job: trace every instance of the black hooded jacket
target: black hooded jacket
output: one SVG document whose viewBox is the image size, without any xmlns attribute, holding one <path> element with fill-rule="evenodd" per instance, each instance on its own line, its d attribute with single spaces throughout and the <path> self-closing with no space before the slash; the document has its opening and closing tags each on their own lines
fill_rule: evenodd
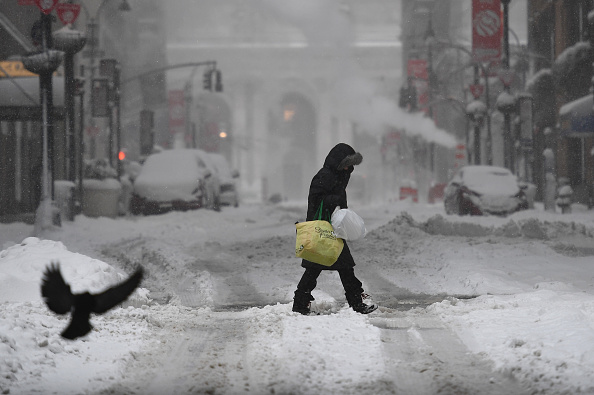
<svg viewBox="0 0 594 395">
<path fill-rule="evenodd" d="M 324 165 L 313 178 L 311 182 L 308 197 L 307 221 L 316 220 L 315 215 L 321 203 L 323 202 L 323 208 L 322 219 L 326 220 L 330 220 L 331 215 L 336 207 L 343 208 L 348 208 L 346 188 L 355 165 L 362 163 L 362 155 L 354 150 L 350 145 L 344 143 L 340 143 L 331 149 L 325 160 Z M 303 259 L 302 266 L 306 268 L 312 267 L 329 270 L 336 270 L 348 267 L 353 267 L 355 263 L 346 242 L 345 241 L 343 250 L 336 263 L 329 267 L 320 265 Z"/>
</svg>

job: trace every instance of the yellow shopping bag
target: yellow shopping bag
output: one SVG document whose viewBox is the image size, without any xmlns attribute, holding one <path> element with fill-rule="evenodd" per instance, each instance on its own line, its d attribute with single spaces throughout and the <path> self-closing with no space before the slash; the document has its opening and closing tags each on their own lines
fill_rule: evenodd
<svg viewBox="0 0 594 395">
<path fill-rule="evenodd" d="M 296 223 L 296 232 L 297 232 L 295 253 L 297 257 L 326 266 L 332 266 L 336 261 L 341 253 L 344 246 L 343 240 L 337 237 L 330 222 L 320 219 L 316 220 Z M 319 210 L 320 215 L 315 216 L 321 219 L 322 204 Z"/>
</svg>

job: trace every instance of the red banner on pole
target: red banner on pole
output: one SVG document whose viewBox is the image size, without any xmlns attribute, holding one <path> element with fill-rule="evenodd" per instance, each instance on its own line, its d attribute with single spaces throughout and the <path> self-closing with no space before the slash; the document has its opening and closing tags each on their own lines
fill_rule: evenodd
<svg viewBox="0 0 594 395">
<path fill-rule="evenodd" d="M 172 90 L 168 92 L 169 112 L 169 126 L 171 134 L 181 133 L 185 134 L 185 95 L 183 90 Z"/>
<path fill-rule="evenodd" d="M 73 24 L 78 17 L 81 8 L 80 4 L 64 3 L 59 3 L 56 7 L 57 14 L 59 19 L 64 25 Z"/>
<path fill-rule="evenodd" d="M 35 3 L 38 7 L 44 14 L 49 15 L 52 11 L 58 2 L 58 0 L 35 0 Z"/>
<path fill-rule="evenodd" d="M 499 58 L 501 54 L 502 25 L 500 0 L 473 0 L 472 5 L 472 26 L 473 56 L 475 61 L 482 62 L 488 62 Z"/>
</svg>

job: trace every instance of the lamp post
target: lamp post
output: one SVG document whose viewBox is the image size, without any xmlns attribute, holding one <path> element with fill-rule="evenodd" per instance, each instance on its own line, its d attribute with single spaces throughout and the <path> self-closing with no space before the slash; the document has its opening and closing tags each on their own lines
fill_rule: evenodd
<svg viewBox="0 0 594 395">
<path fill-rule="evenodd" d="M 482 116 L 483 118 L 479 124 L 475 124 L 475 137 L 478 133 L 478 139 L 480 142 L 480 127 L 477 131 L 477 126 L 481 126 L 486 120 L 487 133 L 485 141 L 486 161 L 487 165 L 492 165 L 492 154 L 491 121 L 490 113 L 488 111 L 491 106 L 490 101 L 490 97 L 489 72 L 482 63 L 473 60 L 472 62 L 474 69 L 474 85 L 480 84 L 479 71 L 483 73 L 484 79 L 485 106 L 486 110 Z M 467 54 L 472 60 L 473 58 L 473 53 L 467 48 L 461 45 L 445 41 L 434 39 L 434 43 L 443 46 L 459 50 Z M 476 95 L 477 100 L 482 93 Z M 465 115 L 469 116 L 468 110 Z M 473 116 L 476 116 L 477 114 L 473 112 Z M 475 138 L 475 145 L 477 139 Z"/>
<path fill-rule="evenodd" d="M 433 90 L 435 87 L 435 80 L 433 70 L 433 46 L 435 42 L 435 33 L 432 26 L 432 11 L 429 15 L 428 26 L 425 35 L 425 42 L 427 46 L 428 54 L 427 62 L 428 76 L 427 74 L 428 82 L 428 100 L 429 104 L 428 111 L 428 115 L 432 121 L 434 120 L 433 115 L 433 108 L 432 104 L 433 98 Z M 430 170 L 433 175 L 434 170 L 434 155 L 435 145 L 432 141 L 429 145 L 429 152 Z"/>
<path fill-rule="evenodd" d="M 62 61 L 63 52 L 51 49 L 52 45 L 51 28 L 51 18 L 49 14 L 41 13 L 41 52 L 25 55 L 21 59 L 25 68 L 34 73 L 39 75 L 40 87 L 41 117 L 43 133 L 42 142 L 43 147 L 42 158 L 42 189 L 40 203 L 35 215 L 35 233 L 39 234 L 43 229 L 49 228 L 53 225 L 59 225 L 59 218 L 54 214 L 58 211 L 53 207 L 52 203 L 54 192 L 53 183 L 53 98 L 52 75 Z"/>
<path fill-rule="evenodd" d="M 474 154 L 473 157 L 475 165 L 481 165 L 481 148 L 480 129 L 483 123 L 488 111 L 487 106 L 481 101 L 476 98 L 466 106 L 466 113 L 468 117 L 472 122 L 474 126 L 474 145 L 473 150 Z"/>
<path fill-rule="evenodd" d="M 101 76 L 107 78 L 107 95 L 108 113 L 110 129 L 110 135 L 108 147 L 108 156 L 109 164 L 113 167 L 113 161 L 117 160 L 116 169 L 117 169 L 118 179 L 121 175 L 121 162 L 115 158 L 121 149 L 121 126 L 120 103 L 120 80 L 121 68 L 119 62 L 115 59 L 101 59 L 99 68 Z M 114 128 L 115 134 L 116 154 L 114 151 Z M 115 118 L 113 113 L 114 109 L 116 112 Z"/>
<path fill-rule="evenodd" d="M 74 98 L 75 92 L 74 59 L 74 55 L 80 51 L 84 46 L 86 42 L 86 37 L 84 33 L 72 29 L 67 25 L 53 33 L 53 43 L 55 48 L 65 53 L 64 62 L 64 66 L 65 82 L 64 86 L 65 122 L 65 146 L 68 150 L 68 160 L 65 161 L 67 179 L 71 181 L 75 181 L 76 177 L 75 155 L 76 149 L 74 128 L 75 124 Z"/>
<path fill-rule="evenodd" d="M 502 112 L 504 116 L 504 166 L 512 171 L 514 170 L 513 157 L 513 143 L 511 133 L 511 113 L 514 109 L 507 108 L 507 104 L 509 104 L 510 86 L 504 82 L 504 87 L 505 91 L 500 95 L 501 102 L 498 97 L 498 104 L 502 103 Z M 501 0 L 503 7 L 503 35 L 504 57 L 504 68 L 506 72 L 509 71 L 510 66 L 509 35 L 509 4 L 511 0 Z"/>
<path fill-rule="evenodd" d="M 76 170 L 78 181 L 78 207 L 77 213 L 81 213 L 82 209 L 83 185 L 83 173 L 84 137 L 83 131 L 84 125 L 84 78 L 77 78 L 75 81 L 75 94 L 78 98 L 79 104 L 79 109 L 78 113 L 79 117 L 77 138 L 76 141 Z"/>
<path fill-rule="evenodd" d="M 587 17 L 588 23 L 588 37 L 590 44 L 591 48 L 594 48 L 594 10 L 593 10 L 588 13 Z M 591 90 L 593 94 L 593 98 L 594 96 L 594 74 L 591 79 Z M 594 62 L 593 65 L 593 70 L 594 68 Z M 594 190 L 594 185 L 592 187 Z"/>
</svg>

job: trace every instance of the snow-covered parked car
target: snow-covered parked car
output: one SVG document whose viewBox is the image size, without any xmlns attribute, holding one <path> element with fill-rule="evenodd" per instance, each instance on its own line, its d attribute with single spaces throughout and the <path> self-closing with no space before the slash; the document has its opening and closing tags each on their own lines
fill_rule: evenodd
<svg viewBox="0 0 594 395">
<path fill-rule="evenodd" d="M 239 205 L 239 195 L 236 181 L 239 176 L 239 173 L 236 169 L 232 170 L 227 160 L 223 155 L 216 153 L 209 153 L 210 162 L 217 173 L 220 187 L 220 204 L 229 206 L 238 207 Z"/>
<path fill-rule="evenodd" d="M 520 187 L 516 178 L 508 169 L 494 166 L 465 166 L 458 170 L 446 186 L 444 197 L 445 210 L 447 214 L 469 215 L 507 215 L 529 207 L 524 191 Z"/>
<path fill-rule="evenodd" d="M 140 172 L 134 182 L 134 187 L 130 205 L 131 214 L 145 214 L 160 213 L 172 210 L 184 210 L 197 209 L 203 207 L 217 209 L 219 200 L 219 182 L 217 174 L 207 166 L 203 158 L 207 156 L 205 152 L 197 149 L 172 149 L 149 155 L 145 161 Z"/>
</svg>

